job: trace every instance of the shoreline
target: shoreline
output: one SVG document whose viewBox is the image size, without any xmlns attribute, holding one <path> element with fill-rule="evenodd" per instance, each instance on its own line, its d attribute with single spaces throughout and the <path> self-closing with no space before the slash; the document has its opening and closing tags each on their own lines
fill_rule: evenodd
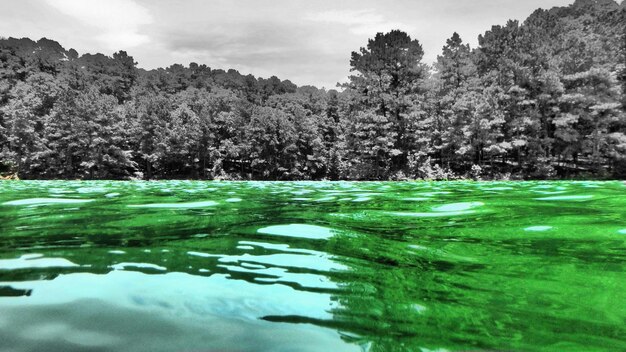
<svg viewBox="0 0 626 352">
<path fill-rule="evenodd" d="M 520 180 L 500 179 L 459 179 L 449 180 L 427 179 L 397 180 L 351 180 L 347 179 L 343 180 L 307 180 L 303 179 L 295 180 L 272 180 L 254 179 L 238 180 L 210 179 L 152 179 L 148 180 L 142 179 L 42 179 L 12 179 L 0 178 L 0 182 L 5 181 L 29 181 L 37 182 L 44 181 L 57 182 L 62 181 L 85 182 L 96 182 L 100 181 L 107 182 L 223 182 L 234 183 L 257 182 L 264 182 L 271 183 L 278 182 L 321 183 L 336 183 L 347 182 L 362 183 L 385 182 L 401 183 L 420 182 L 455 183 L 468 182 L 484 183 L 495 182 L 514 182 L 512 183 L 523 182 L 620 182 L 626 185 L 626 180 L 618 179 L 524 179 Z"/>
</svg>

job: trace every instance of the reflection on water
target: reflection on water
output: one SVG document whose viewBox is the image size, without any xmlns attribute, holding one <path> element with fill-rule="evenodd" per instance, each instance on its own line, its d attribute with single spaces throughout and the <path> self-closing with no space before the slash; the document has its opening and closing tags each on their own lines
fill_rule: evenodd
<svg viewBox="0 0 626 352">
<path fill-rule="evenodd" d="M 283 182 L 194 182 L 190 181 L 136 182 L 0 181 L 0 351 L 77 350 L 122 351 L 342 351 L 573 350 L 613 351 L 626 349 L 626 225 L 626 186 L 617 182 L 569 182 L 417 183 Z"/>
</svg>

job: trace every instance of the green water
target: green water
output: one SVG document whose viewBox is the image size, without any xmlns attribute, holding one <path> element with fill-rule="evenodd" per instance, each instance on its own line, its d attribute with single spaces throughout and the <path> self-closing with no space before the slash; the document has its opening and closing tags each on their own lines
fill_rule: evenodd
<svg viewBox="0 0 626 352">
<path fill-rule="evenodd" d="M 440 183 L 212 182 L 0 181 L 0 351 L 443 351 L 472 350 L 557 351 L 626 351 L 626 186 L 620 182 L 548 182 Z"/>
</svg>

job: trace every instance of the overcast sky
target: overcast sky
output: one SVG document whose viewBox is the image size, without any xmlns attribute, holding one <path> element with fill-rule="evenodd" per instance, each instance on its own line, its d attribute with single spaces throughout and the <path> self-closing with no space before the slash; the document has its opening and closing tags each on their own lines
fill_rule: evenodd
<svg viewBox="0 0 626 352">
<path fill-rule="evenodd" d="M 29 37 L 34 40 L 44 37 L 58 41 L 67 49 L 74 48 L 81 54 L 99 52 L 109 55 L 119 50 L 126 50 L 144 68 L 166 67 L 174 63 L 188 64 L 194 62 L 216 68 L 234 68 L 245 74 L 251 73 L 265 78 L 275 75 L 282 79 L 289 79 L 299 85 L 313 84 L 319 87 L 334 88 L 337 82 L 344 81 L 349 72 L 350 53 L 367 44 L 367 40 L 377 33 L 397 29 L 403 30 L 422 43 L 425 51 L 425 63 L 432 63 L 449 37 L 456 31 L 474 47 L 477 43 L 477 36 L 496 24 L 505 24 L 508 19 L 518 19 L 522 21 L 537 8 L 569 5 L 574 0 L 293 0 L 0 0 L 0 37 Z"/>
</svg>

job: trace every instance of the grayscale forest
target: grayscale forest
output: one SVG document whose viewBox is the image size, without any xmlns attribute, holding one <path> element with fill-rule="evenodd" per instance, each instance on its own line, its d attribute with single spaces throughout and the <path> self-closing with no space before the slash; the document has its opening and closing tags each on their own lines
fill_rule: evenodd
<svg viewBox="0 0 626 352">
<path fill-rule="evenodd" d="M 475 179 L 591 179 L 626 178 L 626 5 L 609 0 L 578 0 L 570 6 L 535 11 L 524 22 L 512 21 L 491 27 L 478 38 L 479 45 L 473 49 L 452 29 L 435 64 L 424 62 L 420 40 L 398 30 L 377 34 L 345 58 L 353 73 L 347 82 L 329 90 L 297 85 L 281 77 L 262 78 L 197 63 L 150 70 L 141 69 L 129 53 L 79 55 L 75 49 L 66 49 L 54 40 L 3 37 L 0 41 L 0 173 L 27 179 L 173 179 L 340 180 Z"/>
</svg>

